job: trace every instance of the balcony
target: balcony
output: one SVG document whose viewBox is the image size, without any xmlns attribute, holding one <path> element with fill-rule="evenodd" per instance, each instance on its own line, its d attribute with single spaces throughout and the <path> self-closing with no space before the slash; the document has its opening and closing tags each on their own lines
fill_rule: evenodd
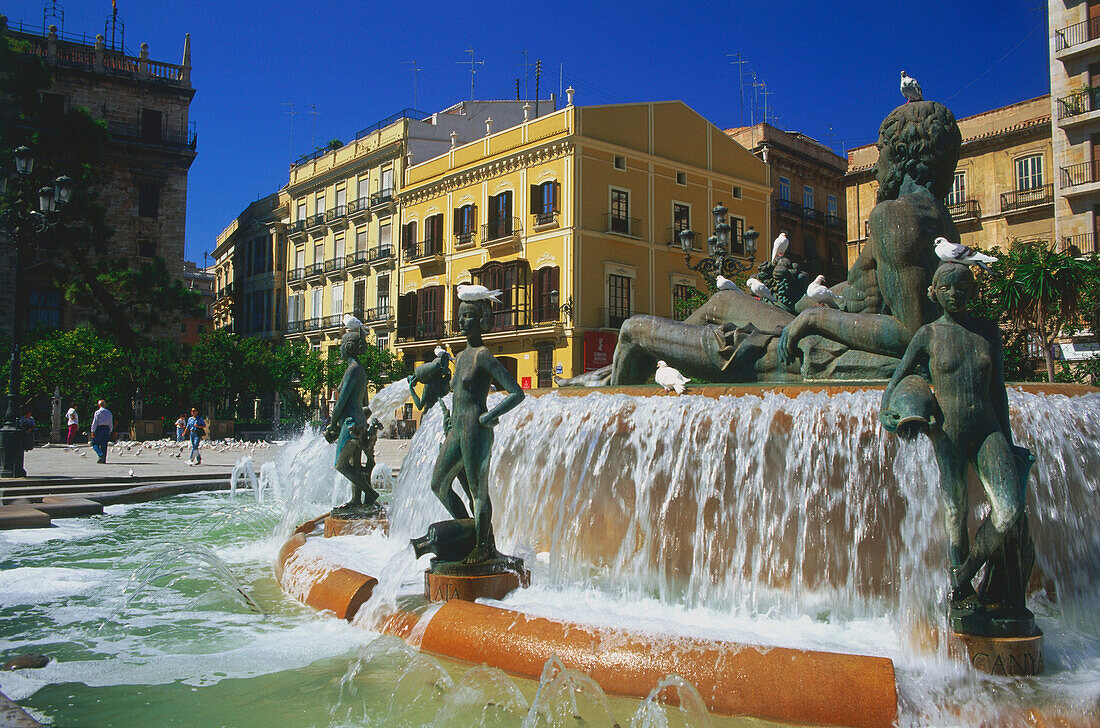
<svg viewBox="0 0 1100 728">
<path fill-rule="evenodd" d="M 826 227 L 843 230 L 845 227 L 845 219 L 833 214 L 826 214 L 825 219 Z"/>
<path fill-rule="evenodd" d="M 463 249 L 473 246 L 475 242 L 476 233 L 472 230 L 456 233 L 454 243 L 455 249 Z"/>
<path fill-rule="evenodd" d="M 325 267 L 323 262 L 317 262 L 310 265 L 305 268 L 305 279 L 307 280 L 319 278 L 323 276 Z"/>
<path fill-rule="evenodd" d="M 370 207 L 368 197 L 361 197 L 348 203 L 346 207 L 347 214 L 350 219 L 356 221 L 369 219 L 370 213 Z"/>
<path fill-rule="evenodd" d="M 405 257 L 408 262 L 425 263 L 442 261 L 443 257 L 443 249 L 442 240 L 436 239 L 427 239 L 419 242 L 405 245 L 404 250 Z"/>
<path fill-rule="evenodd" d="M 324 234 L 325 230 L 325 213 L 321 212 L 308 217 L 306 220 L 306 230 L 312 234 Z"/>
<path fill-rule="evenodd" d="M 637 218 L 624 217 L 618 216 L 614 213 L 609 212 L 604 214 L 604 232 L 622 235 L 637 238 L 641 238 L 641 221 Z"/>
<path fill-rule="evenodd" d="M 348 221 L 346 215 L 346 205 L 337 205 L 325 213 L 325 221 L 328 226 L 333 229 L 345 229 L 348 225 Z"/>
<path fill-rule="evenodd" d="M 306 224 L 306 220 L 301 219 L 293 222 L 288 225 L 287 230 L 288 237 L 292 240 L 296 240 L 304 239 Z"/>
<path fill-rule="evenodd" d="M 953 220 L 956 223 L 967 221 L 977 220 L 981 214 L 978 200 L 966 200 L 961 202 L 947 205 L 947 209 Z"/>
<path fill-rule="evenodd" d="M 369 253 L 365 250 L 360 250 L 345 255 L 345 268 L 350 271 L 361 269 L 367 265 L 369 258 Z"/>
<path fill-rule="evenodd" d="M 368 256 L 368 260 L 371 265 L 375 267 L 384 267 L 393 263 L 394 251 L 392 245 L 381 245 L 370 249 Z M 442 249 L 441 241 L 437 248 Z"/>
<path fill-rule="evenodd" d="M 1092 18 L 1055 31 L 1055 50 L 1058 55 L 1072 55 L 1077 49 L 1084 50 L 1083 45 L 1100 37 L 1100 18 Z M 1061 53 L 1068 50 L 1072 52 L 1069 54 Z"/>
<path fill-rule="evenodd" d="M 1018 190 L 1001 194 L 1001 212 L 1010 214 L 1053 203 L 1053 183 L 1025 190 Z M 1063 168 L 1063 176 L 1066 172 L 1066 168 Z"/>
<path fill-rule="evenodd" d="M 332 314 L 321 319 L 321 328 L 328 329 L 338 328 L 343 326 L 343 321 L 344 313 L 339 313 L 337 314 Z"/>
<path fill-rule="evenodd" d="M 396 331 L 398 340 L 409 341 L 430 341 L 445 338 L 448 332 L 444 322 L 433 316 L 418 317 L 415 322 L 406 322 L 398 325 Z"/>
<path fill-rule="evenodd" d="M 355 314 L 363 323 L 376 324 L 390 321 L 393 317 L 393 308 L 387 305 L 383 305 L 361 311 L 357 310 Z"/>
<path fill-rule="evenodd" d="M 286 280 L 288 286 L 298 286 L 304 284 L 304 280 L 306 272 L 306 267 L 299 267 L 287 271 Z"/>
<path fill-rule="evenodd" d="M 803 207 L 801 211 L 802 219 L 821 224 L 823 222 L 824 214 L 819 210 L 809 207 Z"/>
<path fill-rule="evenodd" d="M 108 121 L 108 132 L 113 139 L 135 142 L 163 147 L 176 151 L 195 153 L 197 143 L 197 134 L 193 121 L 187 129 L 172 129 L 164 128 L 158 125 L 145 126 L 139 122 L 128 122 Z"/>
<path fill-rule="evenodd" d="M 619 329 L 626 320 L 633 314 L 628 310 L 617 308 L 599 308 L 599 327 L 606 328 Z"/>
<path fill-rule="evenodd" d="M 373 213 L 380 215 L 388 215 L 394 213 L 395 203 L 392 188 L 386 188 L 372 194 L 370 200 L 370 208 Z"/>
<path fill-rule="evenodd" d="M 328 277 L 336 279 L 346 277 L 345 260 L 344 255 L 336 258 L 324 261 L 324 267 L 325 273 Z"/>
<path fill-rule="evenodd" d="M 1100 88 L 1088 87 L 1057 100 L 1058 118 L 1063 126 L 1069 126 L 1079 121 L 1087 121 L 1086 114 L 1100 109 Z"/>
<path fill-rule="evenodd" d="M 566 317 L 562 312 L 559 306 L 548 305 L 546 306 L 535 306 L 532 310 L 532 318 L 531 325 L 535 327 L 548 326 L 559 326 L 563 324 Z"/>
<path fill-rule="evenodd" d="M 534 228 L 536 232 L 544 229 L 551 229 L 559 226 L 559 211 L 549 211 L 547 212 L 539 212 L 533 213 L 534 221 Z"/>
<path fill-rule="evenodd" d="M 1063 237 L 1061 248 L 1064 252 L 1068 252 L 1077 257 L 1085 255 L 1100 253 L 1097 243 L 1097 234 L 1094 232 Z"/>
<path fill-rule="evenodd" d="M 518 217 L 512 217 L 491 221 L 481 226 L 481 243 L 488 247 L 504 244 L 518 242 L 521 231 Z"/>
<path fill-rule="evenodd" d="M 296 321 L 288 321 L 286 328 L 286 335 L 305 333 L 322 329 L 322 318 L 310 318 Z"/>
<path fill-rule="evenodd" d="M 775 208 L 777 213 L 787 215 L 796 218 L 802 218 L 802 207 L 790 200 L 780 198 L 775 200 Z"/>
</svg>

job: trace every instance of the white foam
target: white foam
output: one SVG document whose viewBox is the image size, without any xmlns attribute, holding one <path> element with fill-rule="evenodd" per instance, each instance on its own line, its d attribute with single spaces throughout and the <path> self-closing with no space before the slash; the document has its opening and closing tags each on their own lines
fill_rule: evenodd
<svg viewBox="0 0 1100 728">
<path fill-rule="evenodd" d="M 7 606 L 26 604 L 35 604 L 52 599 L 89 593 L 101 580 L 99 570 L 56 567 L 28 567 L 9 568 L 0 572 L 0 605 Z"/>
</svg>

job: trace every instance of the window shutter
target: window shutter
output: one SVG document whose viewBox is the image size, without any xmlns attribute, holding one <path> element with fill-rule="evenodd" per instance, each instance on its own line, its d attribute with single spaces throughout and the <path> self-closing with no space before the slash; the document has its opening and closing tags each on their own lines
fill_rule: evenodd
<svg viewBox="0 0 1100 728">
<path fill-rule="evenodd" d="M 505 220 L 509 220 L 512 216 L 512 211 L 513 207 L 512 202 L 512 191 L 502 192 L 500 196 L 502 199 L 502 212 Z"/>
<path fill-rule="evenodd" d="M 560 198 L 560 183 L 554 180 L 553 185 L 553 211 L 561 213 Z"/>
<path fill-rule="evenodd" d="M 531 214 L 537 214 L 542 212 L 541 202 L 540 185 L 530 185 L 530 195 L 529 210 Z"/>
<path fill-rule="evenodd" d="M 461 234 L 462 217 L 462 208 L 458 208 L 453 211 L 454 213 L 454 218 L 453 233 L 456 237 Z"/>
</svg>

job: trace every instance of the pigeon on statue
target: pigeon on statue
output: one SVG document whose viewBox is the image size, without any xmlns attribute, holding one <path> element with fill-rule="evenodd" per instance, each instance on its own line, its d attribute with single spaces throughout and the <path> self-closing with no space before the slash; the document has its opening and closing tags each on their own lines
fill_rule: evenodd
<svg viewBox="0 0 1100 728">
<path fill-rule="evenodd" d="M 674 390 L 678 394 L 682 394 L 690 380 L 682 375 L 677 369 L 668 366 L 664 360 L 658 362 L 656 371 L 654 375 L 654 381 L 666 391 Z"/>
<path fill-rule="evenodd" d="M 922 91 L 920 85 L 915 78 L 908 76 L 906 72 L 902 69 L 901 74 L 900 88 L 902 95 L 906 98 L 907 102 L 915 102 L 923 100 Z"/>
<path fill-rule="evenodd" d="M 445 348 L 440 345 L 437 345 L 434 350 L 434 354 L 436 358 L 440 358 L 448 354 Z"/>
<path fill-rule="evenodd" d="M 785 232 L 781 232 L 780 234 L 773 243 L 771 262 L 774 264 L 777 259 L 785 254 L 789 246 L 789 240 Z"/>
<path fill-rule="evenodd" d="M 350 332 L 360 330 L 362 326 L 362 322 L 355 316 L 351 314 L 346 314 L 343 318 L 343 324 L 346 330 Z"/>
<path fill-rule="evenodd" d="M 825 285 L 824 285 L 824 275 L 818 275 L 810 284 L 807 288 L 806 297 L 818 304 L 829 306 L 836 306 L 842 299 Z"/>
<path fill-rule="evenodd" d="M 731 280 L 724 277 L 723 275 L 719 274 L 716 279 L 716 288 L 719 290 L 739 290 L 738 286 Z"/>
<path fill-rule="evenodd" d="M 934 242 L 936 255 L 944 262 L 956 262 L 971 265 L 977 265 L 987 272 L 991 272 L 986 264 L 998 261 L 998 259 L 983 253 L 976 249 L 965 246 L 961 244 L 953 243 L 942 237 L 937 237 Z"/>
<path fill-rule="evenodd" d="M 459 284 L 456 289 L 458 298 L 462 301 L 470 302 L 489 299 L 497 303 L 501 302 L 499 297 L 503 292 L 499 290 L 489 290 L 485 286 L 477 284 Z"/>
<path fill-rule="evenodd" d="M 754 277 L 750 277 L 745 283 L 751 293 L 758 298 L 766 300 L 778 304 L 777 300 L 773 295 L 768 287 L 760 281 Z"/>
</svg>

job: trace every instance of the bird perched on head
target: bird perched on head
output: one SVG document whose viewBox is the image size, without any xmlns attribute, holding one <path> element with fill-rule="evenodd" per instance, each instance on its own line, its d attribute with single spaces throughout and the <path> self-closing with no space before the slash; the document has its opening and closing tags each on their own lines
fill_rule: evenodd
<svg viewBox="0 0 1100 728">
<path fill-rule="evenodd" d="M 908 76 L 906 72 L 902 69 L 901 74 L 900 88 L 901 92 L 908 102 L 915 102 L 923 100 L 922 90 L 919 84 L 915 78 Z"/>
<path fill-rule="evenodd" d="M 450 357 L 450 355 L 444 347 L 440 345 L 437 345 L 434 350 L 434 354 L 436 358 Z"/>
<path fill-rule="evenodd" d="M 817 303 L 832 306 L 837 304 L 843 299 L 824 285 L 824 275 L 819 275 L 807 286 L 806 296 Z"/>
<path fill-rule="evenodd" d="M 971 265 L 975 264 L 990 273 L 987 263 L 997 262 L 997 258 L 983 253 L 976 249 L 965 246 L 961 244 L 953 243 L 942 237 L 937 237 L 934 242 L 936 256 L 945 262 L 956 262 Z"/>
<path fill-rule="evenodd" d="M 789 240 L 785 232 L 781 232 L 780 234 L 773 243 L 771 262 L 773 263 L 786 252 L 789 246 Z"/>
<path fill-rule="evenodd" d="M 654 375 L 654 381 L 666 391 L 675 390 L 677 394 L 682 394 L 690 380 L 682 375 L 678 370 L 672 367 L 668 366 L 664 360 L 658 362 L 656 371 Z"/>
<path fill-rule="evenodd" d="M 754 277 L 750 277 L 745 283 L 751 293 L 758 298 L 764 299 L 774 303 L 779 303 L 773 295 L 768 287 L 760 281 Z"/>
<path fill-rule="evenodd" d="M 497 303 L 501 302 L 499 297 L 503 292 L 499 290 L 489 290 L 485 286 L 477 284 L 459 284 L 456 289 L 458 298 L 462 301 L 476 301 L 489 299 Z"/>
<path fill-rule="evenodd" d="M 718 290 L 739 290 L 738 286 L 731 280 L 724 277 L 723 275 L 719 274 L 716 279 L 716 286 Z"/>
<path fill-rule="evenodd" d="M 343 318 L 343 325 L 349 332 L 361 330 L 362 322 L 355 316 L 351 314 L 346 314 Z"/>
</svg>

